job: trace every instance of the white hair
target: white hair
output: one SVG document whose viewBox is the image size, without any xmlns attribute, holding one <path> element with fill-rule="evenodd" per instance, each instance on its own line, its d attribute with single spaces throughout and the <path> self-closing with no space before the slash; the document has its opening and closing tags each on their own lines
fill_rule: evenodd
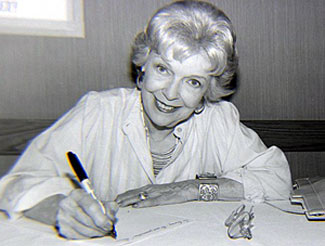
<svg viewBox="0 0 325 246">
<path fill-rule="evenodd" d="M 208 101 L 212 102 L 217 101 L 224 97 L 234 93 L 234 88 L 228 88 L 237 68 L 238 60 L 235 46 L 236 38 L 232 24 L 228 17 L 219 9 L 210 3 L 201 1 L 179 1 L 170 4 L 158 10 L 150 20 L 145 30 L 137 35 L 134 42 L 132 53 L 132 63 L 138 68 L 142 67 L 147 61 L 150 52 L 156 52 L 157 54 L 164 55 L 168 48 L 172 47 L 173 53 L 173 58 L 181 61 L 194 54 L 205 52 L 209 59 L 212 66 L 211 73 L 213 78 L 205 97 Z"/>
</svg>

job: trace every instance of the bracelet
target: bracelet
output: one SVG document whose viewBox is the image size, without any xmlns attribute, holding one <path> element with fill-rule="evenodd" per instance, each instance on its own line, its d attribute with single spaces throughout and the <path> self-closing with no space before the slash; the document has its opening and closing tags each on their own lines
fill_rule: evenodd
<svg viewBox="0 0 325 246">
<path fill-rule="evenodd" d="M 218 200 L 219 186 L 218 184 L 214 183 L 215 184 L 207 183 L 200 183 L 199 186 L 199 200 L 206 201 L 214 201 Z"/>
<path fill-rule="evenodd" d="M 217 180 L 216 176 L 211 177 L 203 176 L 198 176 L 197 174 L 196 179 L 199 180 L 199 188 L 198 186 L 199 192 L 199 196 L 198 200 L 205 201 L 214 201 L 218 200 L 219 188 L 219 186 L 217 182 L 215 181 Z"/>
</svg>

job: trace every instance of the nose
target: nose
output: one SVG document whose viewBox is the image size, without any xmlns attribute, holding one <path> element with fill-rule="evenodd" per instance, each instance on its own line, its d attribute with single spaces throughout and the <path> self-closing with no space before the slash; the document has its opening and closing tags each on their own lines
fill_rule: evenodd
<svg viewBox="0 0 325 246">
<path fill-rule="evenodd" d="M 175 79 L 174 79 L 168 83 L 166 88 L 163 91 L 164 94 L 169 101 L 172 101 L 177 99 L 178 98 L 179 90 L 179 85 L 180 83 Z"/>
</svg>

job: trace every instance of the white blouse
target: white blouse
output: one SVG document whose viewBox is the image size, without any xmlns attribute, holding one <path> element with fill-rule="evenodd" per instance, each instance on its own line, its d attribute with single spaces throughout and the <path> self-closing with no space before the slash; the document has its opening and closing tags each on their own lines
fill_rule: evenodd
<svg viewBox="0 0 325 246">
<path fill-rule="evenodd" d="M 255 132 L 240 123 L 238 111 L 232 103 L 224 101 L 207 105 L 201 114 L 195 114 L 187 121 L 177 126 L 173 133 L 179 138 L 182 150 L 175 160 L 154 176 L 152 160 L 144 126 L 140 96 L 140 92 L 136 89 L 125 89 L 120 88 L 101 92 L 89 92 L 69 111 L 65 114 L 48 129 L 35 138 L 29 145 L 10 172 L 0 180 L 0 209 L 6 210 L 9 214 L 13 216 L 26 209 L 30 208 L 46 198 L 56 194 L 68 194 L 75 186 L 71 181 L 74 177 L 66 158 L 66 151 L 72 151 L 77 154 L 86 169 L 93 184 L 97 196 L 102 200 L 112 200 L 119 194 L 127 190 L 136 188 L 149 184 L 159 184 L 194 179 L 196 174 L 213 173 L 218 176 L 235 180 L 243 184 L 245 199 L 257 202 L 276 199 L 288 199 L 291 189 L 291 179 L 289 167 L 285 156 L 281 150 L 274 146 L 267 148 Z"/>
</svg>

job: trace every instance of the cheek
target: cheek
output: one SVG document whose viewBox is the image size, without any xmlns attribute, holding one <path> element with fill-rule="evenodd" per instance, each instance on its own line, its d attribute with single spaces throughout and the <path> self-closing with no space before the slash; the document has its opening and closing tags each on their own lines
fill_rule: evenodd
<svg viewBox="0 0 325 246">
<path fill-rule="evenodd" d="M 160 79 L 156 78 L 156 76 L 153 76 L 151 72 L 149 70 L 145 75 L 143 81 L 143 85 L 144 89 L 150 92 L 153 92 L 162 89 L 163 81 Z"/>
<path fill-rule="evenodd" d="M 144 82 L 144 86 L 143 86 L 145 90 L 149 92 L 153 92 L 157 90 L 158 90 L 159 87 L 158 86 L 156 83 L 151 83 L 153 82 L 150 83 Z"/>
<path fill-rule="evenodd" d="M 186 107 L 195 109 L 200 103 L 201 102 L 204 95 L 204 91 L 194 91 L 190 89 L 186 90 L 187 89 L 183 90 L 182 91 L 181 96 L 184 103 Z"/>
<path fill-rule="evenodd" d="M 197 99 L 195 99 L 192 97 L 193 98 L 185 99 L 184 98 L 184 103 L 186 106 L 186 107 L 194 109 L 197 108 L 201 101 L 202 97 L 201 97 Z"/>
</svg>

